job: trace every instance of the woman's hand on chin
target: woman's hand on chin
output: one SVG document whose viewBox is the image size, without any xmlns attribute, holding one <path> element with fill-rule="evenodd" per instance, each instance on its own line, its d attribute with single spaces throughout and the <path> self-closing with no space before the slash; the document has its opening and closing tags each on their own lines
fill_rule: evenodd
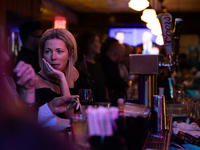
<svg viewBox="0 0 200 150">
<path fill-rule="evenodd" d="M 43 58 L 42 61 L 42 69 L 48 77 L 61 81 L 63 79 L 65 79 L 65 77 L 64 73 L 60 71 L 55 69 Z"/>
</svg>

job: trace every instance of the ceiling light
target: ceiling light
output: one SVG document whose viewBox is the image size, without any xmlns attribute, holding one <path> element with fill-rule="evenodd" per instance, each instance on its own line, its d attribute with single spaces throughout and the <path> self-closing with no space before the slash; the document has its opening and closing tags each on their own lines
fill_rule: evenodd
<svg viewBox="0 0 200 150">
<path fill-rule="evenodd" d="M 161 34 L 162 32 L 160 23 L 158 18 L 154 18 L 156 19 L 152 19 L 152 20 L 148 22 L 146 26 L 147 26 L 147 28 L 151 29 L 152 34 L 156 35 L 157 36 Z"/>
<path fill-rule="evenodd" d="M 145 9 L 143 12 L 142 17 L 141 15 L 141 20 L 145 21 L 143 22 L 147 22 L 151 21 L 151 20 L 156 18 L 157 17 L 156 12 L 154 9 Z"/>
<path fill-rule="evenodd" d="M 129 7 L 137 11 L 140 11 L 148 7 L 149 6 L 149 2 L 146 0 L 130 0 L 129 4 L 128 2 Z"/>
<path fill-rule="evenodd" d="M 148 27 L 146 28 L 153 29 L 156 25 L 156 27 L 160 26 L 160 23 L 158 18 L 155 18 L 153 19 L 148 22 L 147 22 L 146 26 Z"/>
<path fill-rule="evenodd" d="M 162 32 L 161 27 L 159 27 L 151 29 L 151 33 L 157 36 L 162 34 Z"/>
</svg>

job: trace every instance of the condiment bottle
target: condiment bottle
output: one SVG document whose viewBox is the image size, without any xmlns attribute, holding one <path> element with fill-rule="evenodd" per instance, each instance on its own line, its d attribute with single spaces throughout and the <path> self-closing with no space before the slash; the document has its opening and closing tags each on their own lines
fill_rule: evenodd
<svg viewBox="0 0 200 150">
<path fill-rule="evenodd" d="M 119 116 L 124 116 L 124 99 L 123 98 L 119 98 L 118 101 L 118 106 L 119 112 Z"/>
</svg>

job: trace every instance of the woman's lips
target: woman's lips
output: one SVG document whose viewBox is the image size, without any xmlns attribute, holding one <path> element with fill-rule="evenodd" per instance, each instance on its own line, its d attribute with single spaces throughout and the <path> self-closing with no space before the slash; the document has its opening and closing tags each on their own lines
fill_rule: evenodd
<svg viewBox="0 0 200 150">
<path fill-rule="evenodd" d="M 59 64 L 51 64 L 51 66 L 55 69 L 57 69 L 59 66 Z"/>
</svg>

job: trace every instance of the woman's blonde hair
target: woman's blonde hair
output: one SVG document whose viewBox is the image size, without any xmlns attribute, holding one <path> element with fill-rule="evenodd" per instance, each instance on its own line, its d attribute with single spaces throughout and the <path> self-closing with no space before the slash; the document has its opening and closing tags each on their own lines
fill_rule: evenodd
<svg viewBox="0 0 200 150">
<path fill-rule="evenodd" d="M 77 59 L 77 44 L 75 39 L 73 35 L 68 30 L 64 29 L 55 29 L 51 28 L 53 29 L 48 29 L 42 36 L 40 40 L 39 51 L 39 58 L 40 68 L 41 66 L 41 62 L 43 57 L 44 47 L 46 41 L 52 39 L 58 39 L 62 40 L 65 44 L 68 50 L 69 56 L 68 64 L 66 65 L 68 65 L 68 69 L 72 67 L 75 63 Z M 71 61 L 72 63 L 69 62 Z"/>
</svg>

